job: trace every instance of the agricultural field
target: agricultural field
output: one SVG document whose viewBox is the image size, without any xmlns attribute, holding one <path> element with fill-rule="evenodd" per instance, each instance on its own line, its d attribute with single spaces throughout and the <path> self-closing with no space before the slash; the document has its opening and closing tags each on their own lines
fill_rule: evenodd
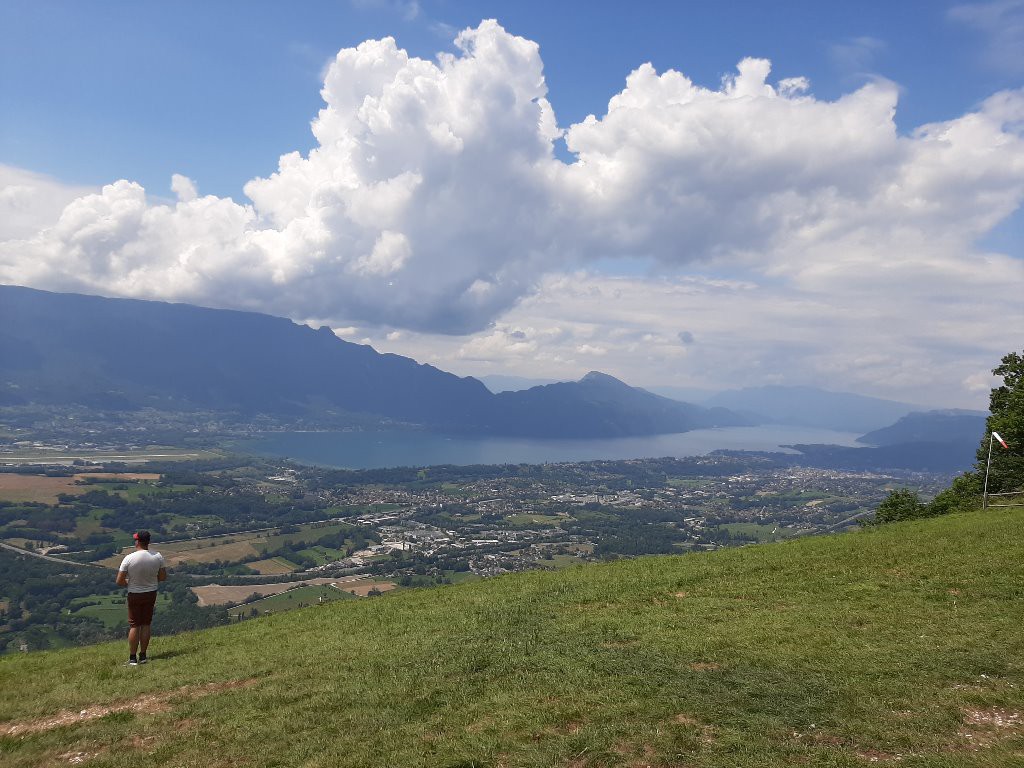
<svg viewBox="0 0 1024 768">
<path fill-rule="evenodd" d="M 336 588 L 328 585 L 324 586 L 306 585 L 258 600 L 230 610 L 228 616 L 233 619 L 244 618 L 279 613 L 313 605 L 318 605 L 348 599 L 358 599 L 346 590 Z"/>
<path fill-rule="evenodd" d="M 0 476 L 0 499 L 17 503 L 32 502 L 38 503 L 57 504 L 59 494 L 65 494 L 84 493 L 87 489 L 84 485 L 78 485 L 75 477 L 50 477 L 42 475 L 27 475 L 3 473 Z"/>
<path fill-rule="evenodd" d="M 157 487 L 148 484 L 160 479 L 160 475 L 152 473 L 82 473 L 71 476 L 55 476 L 0 473 L 0 499 L 17 503 L 30 502 L 50 504 L 58 504 L 60 494 L 80 495 L 92 490 L 105 490 L 118 493 L 126 498 L 134 499 L 143 494 L 157 492 Z"/>
<path fill-rule="evenodd" d="M 391 581 L 378 581 L 356 576 L 356 577 L 315 578 L 294 582 L 284 582 L 269 584 L 232 586 L 210 585 L 193 587 L 192 592 L 198 597 L 200 606 L 240 603 L 255 594 L 265 597 L 286 592 L 298 585 L 327 586 L 334 585 L 350 594 L 363 597 L 374 588 L 382 592 L 393 590 L 397 586 Z"/>
<path fill-rule="evenodd" d="M 135 481 L 130 482 L 120 481 L 99 482 L 90 481 L 85 490 L 102 490 L 133 502 L 144 496 L 162 495 L 173 493 L 181 493 L 191 490 L 196 486 L 183 485 L 167 486 L 157 486 L 151 481 Z"/>
<path fill-rule="evenodd" d="M 208 538 L 183 540 L 164 543 L 154 541 L 152 548 L 164 555 L 169 568 L 185 562 L 212 563 L 219 561 L 223 563 L 256 561 L 264 565 L 271 561 L 264 559 L 264 553 L 298 541 L 314 541 L 343 532 L 348 526 L 340 523 L 316 523 L 299 526 L 297 531 L 289 533 L 279 533 L 277 529 L 238 533 Z M 132 551 L 130 545 L 119 554 L 103 560 L 101 564 L 116 568 L 122 557 Z M 325 551 L 317 554 L 326 563 Z"/>
<path fill-rule="evenodd" d="M 114 483 L 130 481 L 160 481 L 161 475 L 157 473 L 145 472 L 91 472 L 74 475 L 77 478 L 92 483 L 103 483 L 107 482 Z"/>
<path fill-rule="evenodd" d="M 253 561 L 246 564 L 248 568 L 260 574 L 267 575 L 278 575 L 292 572 L 297 569 L 297 565 L 282 558 L 273 558 L 271 559 Z"/>
<path fill-rule="evenodd" d="M 505 518 L 507 523 L 513 527 L 529 528 L 530 527 L 556 527 L 567 518 L 554 515 L 523 513 L 511 515 Z"/>
<path fill-rule="evenodd" d="M 759 542 L 769 542 L 791 537 L 797 535 L 796 531 L 776 525 L 766 525 L 754 523 L 730 523 L 719 526 L 724 530 L 728 531 L 731 535 L 736 536 L 748 537 L 752 540 Z"/>
</svg>

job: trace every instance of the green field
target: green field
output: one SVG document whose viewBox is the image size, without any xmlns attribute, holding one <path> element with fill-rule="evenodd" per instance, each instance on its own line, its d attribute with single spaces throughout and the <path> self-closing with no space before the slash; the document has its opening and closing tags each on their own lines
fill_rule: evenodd
<svg viewBox="0 0 1024 768">
<path fill-rule="evenodd" d="M 91 510 L 89 514 L 76 518 L 76 526 L 74 531 L 74 535 L 83 539 L 90 534 L 102 531 L 103 529 L 100 519 L 108 510 L 96 508 Z"/>
<path fill-rule="evenodd" d="M 341 559 L 345 556 L 345 553 L 337 549 L 320 546 L 315 546 L 298 551 L 302 554 L 306 555 L 314 559 L 318 565 L 321 565 Z"/>
<path fill-rule="evenodd" d="M 123 643 L 0 658 L 0 684 L 19 695 L 0 697 L 0 733 L 31 727 L 0 738 L 0 761 L 11 768 L 63 764 L 69 754 L 86 753 L 89 766 L 252 766 L 462 768 L 616 768 L 779 768 L 804 765 L 855 768 L 876 764 L 931 768 L 1020 766 L 1024 748 L 1024 510 L 962 514 L 769 545 L 673 557 L 651 557 L 553 572 L 532 572 L 432 590 L 412 590 L 368 600 L 350 600 L 154 641 L 148 668 L 123 667 Z M 65 725 L 47 726 L 63 711 Z"/>
<path fill-rule="evenodd" d="M 322 597 L 324 603 L 334 602 L 340 600 L 354 600 L 359 599 L 348 592 L 328 586 L 307 585 L 295 588 L 286 592 L 246 604 L 231 610 L 229 614 L 233 619 L 240 614 L 244 617 L 249 617 L 253 609 L 257 610 L 259 615 L 279 613 L 294 610 L 301 607 L 319 605 Z"/>
<path fill-rule="evenodd" d="M 180 557 L 209 562 L 218 559 L 228 562 L 246 562 L 265 559 L 260 552 L 276 550 L 283 545 L 299 541 L 314 542 L 322 538 L 339 533 L 347 528 L 346 524 L 338 523 L 299 524 L 297 532 L 283 534 L 271 533 L 276 529 L 257 531 L 241 532 L 219 536 L 179 540 L 159 544 L 156 548 L 168 557 Z M 98 561 L 114 568 L 128 551 L 121 551 L 117 555 Z M 322 562 L 329 561 L 325 553 L 336 551 L 320 546 Z M 124 540 L 120 542 L 126 548 L 131 548 L 131 538 L 126 533 Z"/>
<path fill-rule="evenodd" d="M 548 515 L 529 513 L 524 513 L 507 516 L 504 521 L 512 527 L 521 528 L 556 527 L 563 521 L 569 519 L 553 515 Z"/>
<path fill-rule="evenodd" d="M 94 617 L 102 621 L 106 627 L 112 628 L 122 624 L 127 624 L 127 617 L 126 598 L 124 592 L 114 595 L 101 595 L 74 599 L 69 604 L 73 615 Z M 170 596 L 165 593 L 158 594 L 157 611 L 162 605 L 170 603 Z M 93 603 L 95 604 L 82 605 L 86 603 Z"/>
<path fill-rule="evenodd" d="M 181 493 L 193 490 L 196 486 L 179 484 L 158 486 L 152 481 L 117 481 L 113 482 L 99 482 L 89 483 L 85 486 L 85 490 L 103 490 L 113 494 L 119 495 L 131 502 L 144 496 L 157 495 L 164 495 L 172 493 Z"/>
<path fill-rule="evenodd" d="M 765 525 L 753 523 L 730 523 L 719 526 L 734 535 L 738 534 L 751 537 L 758 542 L 767 542 L 779 540 L 797 535 L 796 531 L 775 525 Z"/>
</svg>

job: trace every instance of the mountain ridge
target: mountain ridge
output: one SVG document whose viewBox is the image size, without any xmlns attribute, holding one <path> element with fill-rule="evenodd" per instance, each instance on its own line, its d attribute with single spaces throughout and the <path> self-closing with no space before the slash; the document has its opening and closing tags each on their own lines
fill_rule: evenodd
<svg viewBox="0 0 1024 768">
<path fill-rule="evenodd" d="M 977 446 L 980 436 L 985 435 L 987 412 L 969 411 L 958 409 L 948 409 L 910 413 L 888 426 L 871 431 L 857 438 L 857 441 L 869 445 L 883 447 L 906 443 L 940 443 L 945 444 L 960 443 L 968 445 L 972 450 Z"/>
<path fill-rule="evenodd" d="M 15 286 L 0 286 L 0 405 L 77 403 L 103 409 L 128 410 L 149 407 L 166 410 L 208 409 L 294 416 L 311 414 L 340 421 L 361 414 L 454 433 L 581 438 L 665 433 L 745 421 L 736 415 L 660 398 L 597 372 L 586 380 L 494 395 L 477 378 L 460 377 L 414 360 L 339 339 L 326 325 L 316 330 L 289 320 L 258 313 L 197 307 L 191 305 L 46 292 Z"/>
<path fill-rule="evenodd" d="M 928 409 L 910 404 L 846 392 L 835 392 L 807 386 L 769 385 L 724 391 L 701 402 L 705 407 L 720 406 L 736 412 L 758 417 L 764 422 L 829 429 L 862 433 L 887 426 L 903 416 L 915 411 L 923 411 Z"/>
</svg>

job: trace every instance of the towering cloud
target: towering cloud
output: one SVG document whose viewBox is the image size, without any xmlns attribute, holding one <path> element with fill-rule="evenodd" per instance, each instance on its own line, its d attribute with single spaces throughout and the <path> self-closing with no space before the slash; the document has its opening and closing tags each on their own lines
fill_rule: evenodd
<svg viewBox="0 0 1024 768">
<path fill-rule="evenodd" d="M 321 91 L 325 104 L 311 125 L 318 144 L 308 155 L 284 154 L 274 175 L 247 183 L 248 203 L 199 194 L 194 181 L 174 175 L 174 204 L 154 203 L 139 185 L 123 179 L 70 202 L 53 225 L 34 233 L 21 230 L 0 246 L 0 282 L 114 295 L 180 300 L 330 321 L 334 326 L 375 325 L 425 332 L 466 333 L 484 329 L 539 286 L 543 277 L 605 258 L 645 258 L 672 272 L 693 263 L 813 295 L 834 290 L 868 294 L 886 279 L 956 296 L 989 291 L 996 301 L 1009 301 L 1006 286 L 1024 279 L 1020 261 L 977 251 L 976 241 L 1017 208 L 1024 196 L 1024 93 L 998 93 L 972 113 L 901 136 L 894 124 L 898 88 L 877 80 L 833 102 L 815 99 L 803 78 L 771 82 L 769 61 L 748 58 L 715 90 L 699 86 L 677 71 L 658 73 L 648 64 L 634 71 L 602 115 L 560 130 L 548 100 L 538 46 L 488 21 L 457 36 L 458 55 L 441 54 L 435 63 L 411 57 L 390 38 L 340 51 L 329 68 Z M 555 156 L 554 144 L 563 137 L 575 161 L 567 164 Z M 674 341 L 688 346 L 702 331 L 696 327 Z"/>
</svg>

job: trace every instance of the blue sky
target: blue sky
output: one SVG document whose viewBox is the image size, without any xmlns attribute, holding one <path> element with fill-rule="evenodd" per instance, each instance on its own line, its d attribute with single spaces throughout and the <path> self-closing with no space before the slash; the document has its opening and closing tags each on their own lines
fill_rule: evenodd
<svg viewBox="0 0 1024 768">
<path fill-rule="evenodd" d="M 957 3 L 924 0 L 888 3 L 774 2 L 533 2 L 350 2 L 343 0 L 301 2 L 48 2 L 44 0 L 9 0 L 0 7 L 0 85 L 0 161 L 40 171 L 73 183 L 102 184 L 114 178 L 133 178 L 154 191 L 166 188 L 172 172 L 196 178 L 202 191 L 238 197 L 246 180 L 273 170 L 280 153 L 313 146 L 307 122 L 322 104 L 318 92 L 322 69 L 339 48 L 390 35 L 412 54 L 427 58 L 452 47 L 453 31 L 496 17 L 508 31 L 540 43 L 551 102 L 561 123 L 569 124 L 601 111 L 632 69 L 649 60 L 658 70 L 679 69 L 698 83 L 714 86 L 746 55 L 770 58 L 776 76 L 808 76 L 817 97 L 833 99 L 872 76 L 890 78 L 902 88 L 897 123 L 904 130 L 960 114 L 997 90 L 1020 85 L 1021 69 L 988 60 L 989 37 L 948 13 Z"/>
<path fill-rule="evenodd" d="M 809 384 L 939 405 L 984 406 L 991 366 L 1024 335 L 1021 200 L 1024 195 L 1024 0 L 839 3 L 821 2 L 456 2 L 452 0 L 348 0 L 287 2 L 59 2 L 7 0 L 0 13 L 0 282 L 265 311 L 333 327 L 339 335 L 465 373 L 570 378 L 600 368 L 636 384 L 716 389 L 764 384 Z M 394 48 L 356 45 L 391 36 Z"/>
</svg>

